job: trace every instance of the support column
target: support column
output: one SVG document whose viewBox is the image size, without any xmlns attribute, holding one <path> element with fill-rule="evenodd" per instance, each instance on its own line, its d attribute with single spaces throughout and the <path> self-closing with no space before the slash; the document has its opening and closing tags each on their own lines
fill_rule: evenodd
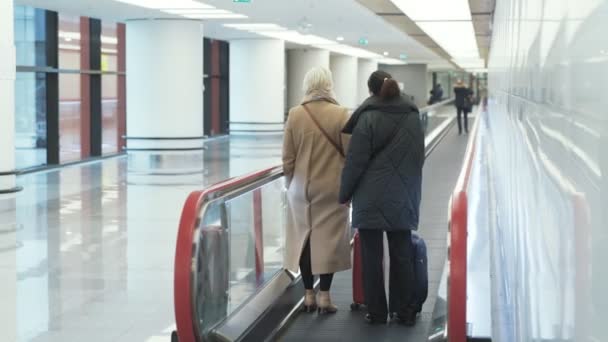
<svg viewBox="0 0 608 342">
<path fill-rule="evenodd" d="M 296 49 L 287 51 L 287 74 L 288 84 L 287 88 L 288 104 L 289 109 L 300 104 L 304 95 L 302 89 L 304 77 L 309 70 L 314 67 L 324 67 L 328 69 L 330 68 L 330 54 L 328 50 L 314 49 Z"/>
<path fill-rule="evenodd" d="M 369 97 L 369 90 L 367 84 L 367 82 L 370 76 L 374 71 L 378 70 L 378 64 L 376 61 L 368 59 L 359 59 L 358 64 L 358 69 L 357 73 L 358 77 L 357 84 L 358 88 L 357 95 L 357 104 L 361 104 L 366 99 Z"/>
<path fill-rule="evenodd" d="M 14 42 L 14 18 L 13 1 L 9 0 L 0 0 L 0 54 L 2 61 L 0 64 L 0 194 L 14 192 L 21 190 L 16 186 L 15 165 L 15 147 L 14 142 L 15 120 L 15 98 L 14 87 L 16 75 L 16 52 Z"/>
<path fill-rule="evenodd" d="M 126 23 L 126 66 L 128 73 L 126 80 L 127 106 L 127 147 L 130 171 L 165 170 L 176 173 L 175 164 L 180 164 L 179 172 L 203 171 L 202 165 L 203 135 L 203 27 L 200 21 L 179 19 L 173 20 L 133 20 Z"/>
<path fill-rule="evenodd" d="M 413 96 L 415 104 L 421 108 L 427 106 L 428 95 L 430 88 L 427 84 L 427 64 L 408 64 L 406 65 L 383 65 L 382 69 L 391 74 L 395 80 L 404 85 L 403 91 L 408 95 Z"/>
<path fill-rule="evenodd" d="M 340 55 L 332 55 L 330 61 L 330 68 L 333 75 L 334 85 L 334 89 L 337 101 L 343 106 L 353 111 L 357 107 L 358 93 L 358 65 L 356 57 Z"/>
<path fill-rule="evenodd" d="M 230 42 L 230 70 L 229 75 L 230 93 L 229 97 L 230 119 L 230 134 L 237 135 L 266 135 L 281 134 L 283 131 L 285 110 L 284 105 L 285 62 L 284 41 L 269 39 L 262 39 L 258 40 L 238 40 Z"/>
</svg>

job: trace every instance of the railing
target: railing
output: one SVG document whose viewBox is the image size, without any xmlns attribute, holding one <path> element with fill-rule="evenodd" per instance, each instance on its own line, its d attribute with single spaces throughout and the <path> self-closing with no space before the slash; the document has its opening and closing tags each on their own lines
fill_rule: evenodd
<svg viewBox="0 0 608 342">
<path fill-rule="evenodd" d="M 467 192 L 476 149 L 477 131 L 481 120 L 477 119 L 470 136 L 462 168 L 449 204 L 449 241 L 448 258 L 449 262 L 448 287 L 447 337 L 449 342 L 467 342 L 467 247 L 468 205 Z"/>
<path fill-rule="evenodd" d="M 282 268 L 283 254 L 283 232 L 287 216 L 282 167 L 275 167 L 224 181 L 205 190 L 192 192 L 184 204 L 178 232 L 174 271 L 174 300 L 177 331 L 173 338 L 182 342 L 197 342 L 211 339 L 228 341 L 236 340 L 241 333 L 261 315 L 270 302 L 276 298 L 277 294 L 286 290 L 296 276 Z M 453 118 L 438 128 L 438 134 L 433 134 L 426 139 L 427 151 L 430 152 L 445 135 L 453 122 Z M 420 113 L 427 113 L 450 102 L 450 100 L 421 109 Z M 231 321 L 240 321 L 236 325 Z"/>
<path fill-rule="evenodd" d="M 176 322 L 180 342 L 190 342 L 201 341 L 213 326 L 221 321 L 247 299 L 232 301 L 226 290 L 242 291 L 241 296 L 234 294 L 237 298 L 257 289 L 264 282 L 265 272 L 277 274 L 281 269 L 280 265 L 273 271 L 265 269 L 262 246 L 262 223 L 262 195 L 268 193 L 282 204 L 283 198 L 282 167 L 274 167 L 240 177 L 227 180 L 202 191 L 195 191 L 188 196 L 183 209 L 179 229 L 175 261 L 174 292 Z M 247 261 L 248 252 L 241 249 L 236 249 L 239 255 L 232 255 L 229 243 L 243 240 L 245 250 L 253 246 L 247 244 L 248 232 L 242 230 L 243 222 L 238 222 L 238 218 L 245 220 L 251 219 L 256 232 L 253 244 L 255 279 L 239 279 L 239 271 L 243 271 L 250 265 L 239 264 L 239 261 Z M 229 211 L 248 213 L 249 217 L 241 217 L 229 218 Z M 233 242 L 228 234 L 241 234 Z M 279 217 L 283 214 L 279 206 Z M 197 284 L 199 288 L 194 288 L 192 284 Z M 251 194 L 251 198 L 243 197 Z M 241 256 L 241 260 L 233 260 Z M 283 226 L 279 220 L 278 225 Z"/>
</svg>

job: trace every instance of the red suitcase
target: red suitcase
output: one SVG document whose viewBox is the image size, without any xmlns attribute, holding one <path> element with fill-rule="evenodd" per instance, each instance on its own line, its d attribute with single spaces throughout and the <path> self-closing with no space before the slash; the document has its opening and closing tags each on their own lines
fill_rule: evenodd
<svg viewBox="0 0 608 342">
<path fill-rule="evenodd" d="M 351 310 L 358 310 L 364 303 L 363 277 L 362 270 L 362 263 L 361 246 L 360 237 L 358 231 L 356 231 L 353 240 L 353 256 L 352 279 L 353 302 L 351 305 Z"/>
</svg>

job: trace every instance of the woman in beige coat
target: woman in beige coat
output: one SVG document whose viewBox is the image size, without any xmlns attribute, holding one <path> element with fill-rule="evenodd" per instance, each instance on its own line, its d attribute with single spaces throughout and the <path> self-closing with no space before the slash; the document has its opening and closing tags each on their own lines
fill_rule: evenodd
<svg viewBox="0 0 608 342">
<path fill-rule="evenodd" d="M 313 287 L 313 275 L 320 275 L 320 288 L 318 309 L 319 313 L 334 313 L 338 310 L 331 302 L 329 291 L 334 272 L 350 269 L 350 252 L 348 219 L 349 209 L 338 202 L 341 172 L 344 165 L 344 153 L 347 143 L 341 135 L 341 131 L 349 117 L 347 109 L 339 106 L 334 98 L 332 76 L 329 70 L 318 67 L 309 71 L 304 80 L 305 97 L 301 105 L 295 107 L 290 110 L 285 130 L 283 148 L 283 165 L 287 182 L 290 218 L 288 222 L 286 237 L 286 268 L 296 272 L 300 268 L 305 289 L 305 311 L 310 312 L 317 308 L 316 296 Z"/>
</svg>

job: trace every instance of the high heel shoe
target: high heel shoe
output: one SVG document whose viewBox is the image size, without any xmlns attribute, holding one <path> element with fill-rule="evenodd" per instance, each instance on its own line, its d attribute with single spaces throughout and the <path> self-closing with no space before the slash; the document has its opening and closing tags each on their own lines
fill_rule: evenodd
<svg viewBox="0 0 608 342">
<path fill-rule="evenodd" d="M 305 295 L 303 310 L 304 312 L 309 313 L 313 312 L 317 309 L 316 296 L 315 291 L 313 290 L 306 290 Z"/>
<path fill-rule="evenodd" d="M 338 309 L 331 301 L 330 294 L 329 296 L 329 291 L 320 291 L 319 296 L 319 300 L 318 313 L 321 314 L 332 314 L 337 313 Z"/>
</svg>

